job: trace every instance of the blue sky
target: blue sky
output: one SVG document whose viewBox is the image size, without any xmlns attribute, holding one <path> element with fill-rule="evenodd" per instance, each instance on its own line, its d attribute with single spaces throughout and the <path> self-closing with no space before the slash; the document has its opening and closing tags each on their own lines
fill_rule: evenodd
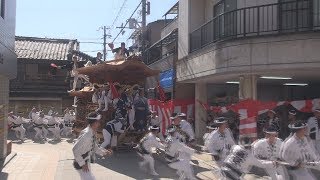
<svg viewBox="0 0 320 180">
<path fill-rule="evenodd" d="M 119 26 L 126 21 L 137 6 L 141 0 L 17 0 L 17 10 L 16 35 L 23 36 L 76 39 L 80 41 L 80 49 L 85 52 L 91 55 L 95 55 L 97 50 L 103 51 L 102 44 L 97 44 L 81 43 L 82 42 L 103 42 L 102 37 L 103 31 L 97 31 L 102 25 L 111 26 L 118 12 L 124 1 L 126 1 L 125 5 L 118 19 L 115 24 L 115 26 Z M 163 14 L 171 8 L 178 0 L 150 0 L 151 4 L 151 15 L 147 16 L 147 21 L 151 22 L 162 18 Z M 131 30 L 126 30 L 124 36 L 120 35 L 115 44 L 122 42 L 130 43 L 127 40 L 130 34 Z M 120 30 L 115 28 L 110 30 L 113 37 L 107 41 L 112 41 Z M 139 13 L 137 13 L 133 16 L 138 19 Z M 107 57 L 113 57 L 109 52 Z"/>
</svg>

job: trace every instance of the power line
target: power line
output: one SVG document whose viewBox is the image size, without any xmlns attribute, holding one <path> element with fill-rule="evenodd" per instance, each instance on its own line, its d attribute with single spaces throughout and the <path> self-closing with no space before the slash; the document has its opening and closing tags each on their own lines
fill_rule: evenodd
<svg viewBox="0 0 320 180">
<path fill-rule="evenodd" d="M 124 0 L 122 5 L 119 10 L 116 17 L 115 18 L 111 26 L 111 28 L 114 28 L 114 26 L 120 16 L 120 15 L 122 11 L 125 6 L 125 5 L 127 2 L 127 0 Z"/>
<path fill-rule="evenodd" d="M 122 27 L 120 31 L 117 35 L 112 42 L 113 44 L 116 39 L 117 39 L 124 29 L 129 22 L 128 20 L 127 20 L 125 25 Z M 141 0 L 139 4 L 131 15 L 129 19 L 131 19 L 134 15 L 140 6 L 142 2 Z"/>
</svg>

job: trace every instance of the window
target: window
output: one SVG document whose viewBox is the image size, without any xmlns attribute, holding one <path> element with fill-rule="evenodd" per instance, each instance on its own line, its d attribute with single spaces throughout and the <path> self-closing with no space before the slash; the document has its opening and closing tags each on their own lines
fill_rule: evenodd
<svg viewBox="0 0 320 180">
<path fill-rule="evenodd" d="M 237 16 L 236 12 L 228 12 L 237 9 L 237 1 L 235 0 L 222 0 L 220 1 L 214 5 L 213 10 L 213 16 L 216 17 L 213 23 L 215 35 L 214 33 L 214 39 L 217 39 L 218 37 L 227 36 L 232 36 L 236 34 L 236 28 Z"/>
<path fill-rule="evenodd" d="M 5 0 L 0 0 L 0 15 L 3 19 L 4 18 L 5 12 Z"/>
</svg>

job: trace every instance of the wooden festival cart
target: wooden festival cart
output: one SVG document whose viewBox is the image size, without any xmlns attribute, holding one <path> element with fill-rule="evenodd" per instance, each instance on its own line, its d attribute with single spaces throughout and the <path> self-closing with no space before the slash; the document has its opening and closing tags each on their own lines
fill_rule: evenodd
<svg viewBox="0 0 320 180">
<path fill-rule="evenodd" d="M 134 57 L 130 57 L 125 60 L 122 59 L 118 60 L 109 61 L 105 63 L 81 68 L 78 69 L 79 74 L 83 74 L 88 76 L 91 84 L 98 84 L 102 85 L 111 82 L 115 82 L 119 83 L 120 87 L 120 92 L 137 84 L 143 86 L 145 81 L 147 77 L 159 75 L 159 71 L 150 69 L 148 66 L 143 63 L 139 57 L 135 56 Z M 87 125 L 86 120 L 86 115 L 91 112 L 98 108 L 98 104 L 93 104 L 91 100 L 93 93 L 93 87 L 85 87 L 79 91 L 69 92 L 70 96 L 76 96 L 78 100 L 77 99 L 76 116 L 76 121 L 74 125 L 74 131 L 77 136 Z M 132 145 L 140 139 L 141 135 L 135 132 L 127 132 L 118 137 L 118 148 L 127 147 Z M 100 112 L 103 116 L 102 123 L 102 127 L 104 127 L 106 123 L 112 119 L 112 115 L 115 111 L 113 106 L 109 106 L 109 110 L 105 112 Z M 103 138 L 101 131 L 97 134 L 101 141 Z"/>
</svg>

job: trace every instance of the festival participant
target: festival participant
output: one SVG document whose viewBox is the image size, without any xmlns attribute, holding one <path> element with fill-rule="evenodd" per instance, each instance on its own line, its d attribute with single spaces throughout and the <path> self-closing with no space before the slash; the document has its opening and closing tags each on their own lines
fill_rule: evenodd
<svg viewBox="0 0 320 180">
<path fill-rule="evenodd" d="M 99 148 L 97 144 L 96 135 L 98 129 L 100 125 L 101 115 L 95 112 L 91 112 L 93 113 L 89 113 L 88 118 L 87 116 L 88 125 L 85 129 L 81 131 L 80 135 L 72 149 L 73 153 L 75 159 L 73 164 L 75 169 L 79 172 L 81 179 L 82 180 L 95 180 L 95 178 L 91 170 L 91 166 L 90 165 L 95 159 L 95 153 L 96 153 L 101 156 L 104 156 L 111 155 L 111 152 L 103 148 Z"/>
<path fill-rule="evenodd" d="M 25 140 L 25 134 L 26 130 L 23 126 L 23 123 L 27 123 L 28 122 L 23 119 L 23 118 L 15 116 L 13 112 L 10 112 L 8 115 L 8 119 L 10 130 L 11 128 L 14 132 L 15 130 L 16 137 L 23 141 Z"/>
<path fill-rule="evenodd" d="M 103 63 L 102 59 L 102 55 L 103 56 L 101 52 L 98 52 L 95 59 L 92 60 L 92 64 L 94 65 Z"/>
<path fill-rule="evenodd" d="M 149 107 L 147 98 L 144 97 L 144 90 L 143 88 L 139 88 L 139 97 L 136 98 L 134 102 L 135 114 L 135 118 L 137 126 L 137 128 L 135 128 L 139 131 L 137 132 L 141 132 L 146 130 L 147 119 L 147 115 L 149 111 Z"/>
<path fill-rule="evenodd" d="M 308 125 L 308 132 L 309 136 L 313 143 L 316 150 L 317 150 L 318 156 L 320 153 L 320 109 L 316 109 L 313 111 L 314 115 L 314 116 L 309 118 L 307 123 Z"/>
<path fill-rule="evenodd" d="M 265 169 L 272 169 L 276 166 L 276 162 L 271 161 L 267 160 L 260 160 L 256 159 L 251 151 L 251 143 L 250 138 L 246 137 L 240 142 L 240 145 L 234 145 L 231 150 L 229 155 L 225 158 L 223 166 L 221 168 L 222 174 L 220 174 L 221 178 L 219 179 L 238 180 L 243 179 L 243 176 L 247 173 L 248 173 L 252 166 L 256 166 Z M 276 177 L 278 178 L 272 180 L 282 180 L 280 176 Z M 274 170 L 274 174 L 276 173 Z"/>
<path fill-rule="evenodd" d="M 224 117 L 219 117 L 214 120 L 214 122 L 218 127 L 218 129 L 212 132 L 212 134 L 210 138 L 205 145 L 207 147 L 205 147 L 208 151 L 210 153 L 213 155 L 213 160 L 215 160 L 219 166 L 220 165 L 221 165 L 226 157 L 230 152 L 231 147 L 236 144 L 232 136 L 231 132 L 228 128 L 228 120 Z"/>
<path fill-rule="evenodd" d="M 119 92 L 121 93 L 116 105 L 116 111 L 120 112 L 123 118 L 127 119 L 128 111 L 132 108 L 131 103 L 128 98 L 125 92 Z"/>
<path fill-rule="evenodd" d="M 52 116 L 55 112 L 54 111 L 54 107 L 50 107 L 50 108 L 47 115 L 50 116 Z"/>
<path fill-rule="evenodd" d="M 75 121 L 75 117 L 73 113 L 73 110 L 71 110 L 67 109 L 66 111 L 65 109 L 65 114 L 63 118 L 63 128 L 61 130 L 61 134 L 67 136 L 71 135 L 72 134 L 73 122 Z"/>
<path fill-rule="evenodd" d="M 191 125 L 188 121 L 185 120 L 186 116 L 186 114 L 182 113 L 177 114 L 175 113 L 174 112 L 170 118 L 172 121 L 173 119 L 173 124 L 178 127 L 180 133 L 186 137 L 186 143 L 191 144 L 195 142 L 195 138 L 192 126 Z"/>
<path fill-rule="evenodd" d="M 184 178 L 191 179 L 196 179 L 194 176 L 193 169 L 190 163 L 191 157 L 194 154 L 195 150 L 187 146 L 179 140 L 178 135 L 177 128 L 173 125 L 172 125 L 167 128 L 168 137 L 166 139 L 166 147 L 165 149 L 166 157 L 165 157 L 168 162 L 170 162 L 169 167 L 170 167 L 177 170 L 177 173 L 180 177 L 180 179 L 186 179 Z"/>
<path fill-rule="evenodd" d="M 265 136 L 265 138 L 256 141 L 253 145 L 253 153 L 256 158 L 260 160 L 277 161 L 281 160 L 280 155 L 280 149 L 282 145 L 282 140 L 278 138 L 278 131 L 277 127 L 271 126 L 270 126 L 264 130 Z M 271 178 L 274 179 L 279 179 L 279 176 L 283 178 L 287 177 L 284 167 L 279 165 L 279 166 L 272 168 L 266 168 L 266 171 Z"/>
<path fill-rule="evenodd" d="M 131 88 L 127 88 L 124 92 L 126 96 L 127 100 L 127 113 L 129 129 L 132 130 L 134 130 L 135 116 L 134 103 L 133 105 L 134 101 L 132 93 L 132 89 Z"/>
<path fill-rule="evenodd" d="M 61 140 L 60 132 L 59 123 L 57 119 L 57 117 L 58 113 L 53 113 L 52 116 L 47 118 L 48 119 L 47 126 L 47 130 L 50 132 L 52 132 L 54 139 L 52 140 Z"/>
<path fill-rule="evenodd" d="M 287 137 L 287 139 L 293 135 L 293 133 L 292 133 L 290 128 L 288 127 L 292 125 L 297 121 L 296 118 L 297 113 L 296 110 L 292 109 L 288 111 L 288 118 L 287 123 L 288 121 L 288 126 L 285 127 L 286 133 L 285 132 L 284 137 Z"/>
<path fill-rule="evenodd" d="M 164 141 L 165 140 L 163 136 L 162 129 L 162 120 L 157 116 L 157 112 L 156 111 L 152 111 L 151 109 L 150 113 L 151 112 L 150 122 L 150 126 L 156 126 L 160 127 L 160 130 L 157 136 L 159 138 L 160 138 L 161 141 Z"/>
<path fill-rule="evenodd" d="M 129 51 L 126 49 L 125 44 L 123 41 L 121 44 L 121 47 L 114 49 L 114 44 L 110 43 L 108 44 L 113 53 L 116 53 L 115 56 L 116 61 L 118 59 L 126 59 L 124 58 L 129 57 Z"/>
<path fill-rule="evenodd" d="M 267 118 L 265 122 L 263 124 L 262 130 L 266 129 L 271 126 L 272 126 L 278 129 L 279 132 L 280 128 L 280 124 L 279 124 L 280 122 L 279 118 L 277 116 L 275 111 L 270 109 L 271 110 L 268 110 L 267 114 Z"/>
<path fill-rule="evenodd" d="M 117 112 L 114 120 L 108 122 L 102 131 L 104 139 L 104 141 L 101 145 L 102 148 L 106 148 L 109 144 L 110 145 L 112 137 L 115 136 L 116 138 L 116 133 L 120 133 L 121 134 L 125 132 L 125 130 L 127 123 L 125 118 L 123 118 L 120 112 Z"/>
<path fill-rule="evenodd" d="M 203 150 L 207 151 L 206 146 L 207 148 L 210 141 L 212 135 L 215 130 L 217 130 L 217 127 L 214 125 L 208 125 L 207 127 L 206 125 L 207 131 L 204 135 L 203 138 L 204 145 L 204 149 Z"/>
<path fill-rule="evenodd" d="M 288 127 L 292 130 L 293 135 L 286 141 L 284 143 L 281 152 L 281 157 L 284 161 L 288 163 L 287 169 L 289 174 L 292 175 L 295 180 L 299 180 L 303 179 L 308 180 L 317 180 L 307 169 L 315 169 L 320 170 L 320 166 L 319 157 L 315 152 L 314 148 L 305 135 L 307 131 L 307 124 L 301 121 L 298 121 Z"/>
<path fill-rule="evenodd" d="M 42 111 L 39 116 L 33 123 L 34 131 L 35 129 L 36 133 L 34 137 L 35 140 L 46 140 L 46 136 L 43 136 L 43 129 L 45 129 L 44 125 L 45 123 L 44 117 L 44 113 Z"/>
<path fill-rule="evenodd" d="M 150 130 L 150 132 L 143 137 L 140 141 L 136 148 L 137 150 L 138 155 L 143 158 L 143 161 L 139 163 L 139 166 L 142 168 L 147 165 L 149 166 L 151 175 L 158 176 L 159 174 L 155 171 L 154 164 L 154 159 L 152 156 L 153 152 L 154 153 L 153 149 L 155 148 L 160 149 L 164 149 L 165 147 L 156 136 L 159 131 L 160 128 L 156 126 L 153 126 L 149 128 Z"/>
</svg>

